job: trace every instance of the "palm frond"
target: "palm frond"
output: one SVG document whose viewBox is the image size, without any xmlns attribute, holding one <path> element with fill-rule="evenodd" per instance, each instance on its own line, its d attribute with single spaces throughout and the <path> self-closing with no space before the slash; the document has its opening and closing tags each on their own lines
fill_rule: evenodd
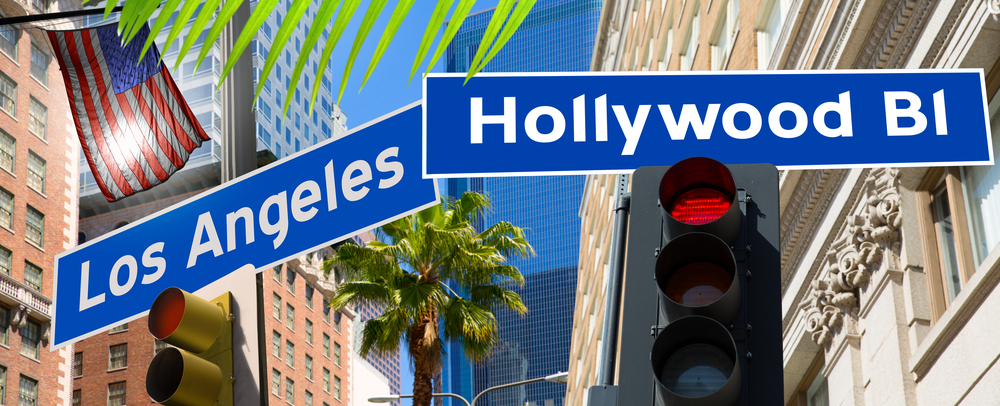
<svg viewBox="0 0 1000 406">
<path fill-rule="evenodd" d="M 517 4 L 495 43 L 487 43 L 487 38 L 484 37 L 480 46 L 482 50 L 490 46 L 490 53 L 483 59 L 474 61 L 475 67 L 470 66 L 467 73 L 466 82 L 483 68 L 500 50 L 509 40 L 524 20 L 534 4 L 536 0 L 519 0 Z M 498 17 L 495 13 L 492 18 L 496 19 Z"/>
<path fill-rule="evenodd" d="M 443 311 L 444 329 L 444 338 L 462 343 L 466 356 L 475 361 L 484 360 L 491 352 L 495 345 L 497 338 L 497 323 L 494 314 L 485 306 L 468 301 L 460 297 L 456 297 L 451 299 Z"/>
<path fill-rule="evenodd" d="M 446 15 L 455 0 L 439 0 L 434 10 L 430 21 L 424 33 L 407 83 L 409 84 L 425 58 L 429 50 L 435 36 L 443 22 Z"/>
<path fill-rule="evenodd" d="M 332 308 L 339 308 L 353 304 L 363 304 L 388 305 L 393 303 L 393 293 L 390 288 L 380 283 L 369 281 L 356 281 L 354 282 L 345 282 L 340 284 L 337 289 L 337 293 L 331 300 L 329 304 Z"/>
<path fill-rule="evenodd" d="M 340 102 L 353 66 L 355 60 L 367 36 L 374 24 L 379 14 L 386 4 L 387 0 L 371 0 L 368 10 L 362 21 L 360 28 L 355 37 L 355 40 L 347 59 L 341 83 L 337 97 L 337 102 Z"/>
<path fill-rule="evenodd" d="M 500 307 L 513 311 L 523 316 L 528 310 L 517 293 L 507 288 L 496 285 L 480 285 L 472 288 L 469 293 L 470 299 L 473 303 L 489 306 L 490 309 L 496 309 Z"/>
<path fill-rule="evenodd" d="M 386 27 L 374 53 L 363 78 L 360 91 L 364 86 L 374 69 L 385 52 L 413 4 L 415 0 L 399 0 L 389 22 Z"/>
</svg>

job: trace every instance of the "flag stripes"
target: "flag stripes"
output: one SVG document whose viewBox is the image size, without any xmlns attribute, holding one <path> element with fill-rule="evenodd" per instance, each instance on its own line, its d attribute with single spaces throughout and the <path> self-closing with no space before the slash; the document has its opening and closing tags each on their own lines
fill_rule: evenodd
<svg viewBox="0 0 1000 406">
<path fill-rule="evenodd" d="M 102 43 L 118 39 L 116 32 L 97 32 L 104 29 L 115 30 L 112 25 L 92 29 L 48 32 L 67 85 L 67 94 L 86 159 L 102 192 L 109 201 L 114 201 L 137 192 L 146 190 L 168 179 L 171 174 L 183 167 L 192 152 L 209 138 L 197 121 L 163 64 L 149 77 L 120 77 L 131 74 L 143 74 L 142 69 L 134 69 L 135 59 L 127 59 L 136 52 L 132 49 L 121 49 L 120 43 Z M 127 47 L 144 43 L 149 28 L 145 28 Z M 117 92 L 114 88 L 122 83 L 135 83 L 134 87 Z M 159 58 L 154 49 L 147 57 Z"/>
</svg>

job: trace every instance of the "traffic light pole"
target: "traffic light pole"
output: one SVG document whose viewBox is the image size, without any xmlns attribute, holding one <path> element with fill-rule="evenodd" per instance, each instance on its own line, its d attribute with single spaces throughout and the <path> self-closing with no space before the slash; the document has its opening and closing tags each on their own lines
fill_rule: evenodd
<svg viewBox="0 0 1000 406">
<path fill-rule="evenodd" d="M 624 274 L 626 239 L 628 225 L 629 209 L 631 196 L 628 192 L 619 196 L 618 202 L 615 212 L 615 226 L 613 239 L 615 243 L 615 250 L 613 254 L 613 266 L 609 283 L 606 302 L 605 321 L 603 326 L 601 355 L 603 360 L 602 367 L 599 372 L 598 381 L 601 385 L 610 386 L 615 384 L 616 361 L 617 357 L 618 330 L 621 305 L 621 282 Z"/>
<path fill-rule="evenodd" d="M 222 150 L 221 177 L 223 183 L 233 180 L 256 169 L 255 115 L 253 113 L 254 90 L 252 56 L 248 47 L 238 56 L 238 60 L 225 81 L 219 85 L 222 96 Z M 265 339 L 261 322 L 263 313 L 261 273 L 256 273 L 257 303 L 257 331 L 243 331 L 245 335 L 255 334 L 257 338 L 258 366 L 245 365 L 246 368 L 255 368 L 257 372 L 257 381 L 252 386 L 256 386 L 256 402 L 243 397 L 238 404 L 248 404 L 252 402 L 262 406 L 268 406 L 268 393 L 260 389 L 265 387 L 266 354 L 263 344 Z M 234 44 L 243 30 L 250 16 L 249 1 L 242 1 L 220 36 L 220 50 L 223 66 L 231 55 Z M 240 375 L 237 369 L 237 377 L 252 381 L 252 370 Z M 239 323 L 233 328 L 240 328 Z"/>
</svg>

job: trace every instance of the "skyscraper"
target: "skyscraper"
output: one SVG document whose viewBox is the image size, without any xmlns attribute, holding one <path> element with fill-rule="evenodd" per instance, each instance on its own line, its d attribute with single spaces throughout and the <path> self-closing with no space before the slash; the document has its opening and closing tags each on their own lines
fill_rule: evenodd
<svg viewBox="0 0 1000 406">
<path fill-rule="evenodd" d="M 536 257 L 511 260 L 526 277 L 525 287 L 516 289 L 530 310 L 524 318 L 506 311 L 498 314 L 500 344 L 488 362 L 474 364 L 464 358 L 460 347 L 451 344 L 447 350 L 448 357 L 441 374 L 441 390 L 460 394 L 468 399 L 488 387 L 547 375 L 568 370 L 579 245 L 580 219 L 578 214 L 585 178 L 581 176 L 549 176 L 470 179 L 455 179 L 442 186 L 450 196 L 470 189 L 484 192 L 493 200 L 492 210 L 483 218 L 484 225 L 506 220 L 526 230 L 527 239 L 536 250 Z M 483 71 L 488 72 L 549 72 L 589 70 L 602 3 L 598 0 L 541 0 L 536 3 L 518 31 Z M 493 392 L 482 400 L 484 404 L 500 406 L 558 406 L 564 404 L 565 388 L 562 384 L 544 382 Z M 494 10 L 487 10 L 468 17 L 447 50 L 446 72 L 466 72 Z M 443 405 L 459 405 L 451 400 L 440 400 Z"/>
</svg>

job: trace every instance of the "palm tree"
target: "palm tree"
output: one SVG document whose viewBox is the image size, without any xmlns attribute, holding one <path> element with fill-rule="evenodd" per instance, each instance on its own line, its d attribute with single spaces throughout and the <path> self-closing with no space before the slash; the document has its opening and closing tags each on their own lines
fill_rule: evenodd
<svg viewBox="0 0 1000 406">
<path fill-rule="evenodd" d="M 127 0 L 123 4 L 117 27 L 129 43 L 158 9 L 160 14 L 150 29 L 150 33 L 142 51 L 143 56 L 157 36 L 177 12 L 177 21 L 187 21 L 194 16 L 193 31 L 208 29 L 205 41 L 210 44 L 216 41 L 239 7 L 244 0 L 167 0 Z M 291 0 L 291 6 L 275 37 L 260 76 L 267 78 L 310 3 L 319 2 L 319 9 L 301 47 L 287 91 L 290 95 L 296 87 L 310 55 L 324 30 L 331 28 L 328 41 L 323 49 L 314 77 L 325 70 L 336 45 L 362 0 L 295 0 Z M 526 17 L 536 0 L 500 0 L 483 36 L 481 43 L 468 72 L 466 80 L 482 69 L 496 54 L 511 37 Z M 234 45 L 220 76 L 220 83 L 225 79 L 237 60 L 234 56 L 240 56 L 278 4 L 280 0 L 260 0 Z M 387 0 L 371 0 L 358 31 L 346 62 L 337 100 L 341 99 L 355 60 L 371 29 L 386 5 Z M 398 0 L 367 69 L 361 87 L 367 81 L 416 0 Z M 410 81 L 423 63 L 437 33 L 456 0 L 438 0 L 424 34 L 410 73 Z M 475 0 L 458 0 L 445 31 L 427 68 L 434 66 L 473 7 Z M 199 36 L 189 35 L 181 46 L 177 61 L 178 66 Z M 184 24 L 174 24 L 163 47 L 168 49 L 184 28 Z M 119 1 L 99 0 L 84 0 L 84 3 L 105 4 L 104 19 L 108 17 Z M 310 100 L 311 110 L 315 103 L 320 86 L 318 79 L 313 85 Z M 203 47 L 196 61 L 196 71 L 212 47 Z M 261 80 L 257 85 L 255 101 L 263 88 L 265 81 Z M 291 99 L 287 97 L 284 108 L 286 114 Z M 208 23 L 214 18 L 209 30 Z"/>
<path fill-rule="evenodd" d="M 483 361 L 495 346 L 497 339 L 497 324 L 494 311 L 505 308 L 522 315 L 528 311 L 517 293 L 508 288 L 513 283 L 523 286 L 524 278 L 516 267 L 504 264 L 510 256 L 526 257 L 534 253 L 520 228 L 502 220 L 478 234 L 473 226 L 489 206 L 489 198 L 474 192 L 467 192 L 457 201 L 444 200 L 441 204 L 383 226 L 377 230 L 379 240 L 368 242 L 366 246 L 344 245 L 323 266 L 328 274 L 334 266 L 344 279 L 330 305 L 337 308 L 350 304 L 371 304 L 386 307 L 382 315 L 367 322 L 362 332 L 360 354 L 387 355 L 399 350 L 401 339 L 406 340 L 414 372 L 414 406 L 430 406 L 432 390 L 431 379 L 441 369 L 444 341 L 451 340 L 461 343 L 467 356 L 474 361 Z"/>
</svg>

